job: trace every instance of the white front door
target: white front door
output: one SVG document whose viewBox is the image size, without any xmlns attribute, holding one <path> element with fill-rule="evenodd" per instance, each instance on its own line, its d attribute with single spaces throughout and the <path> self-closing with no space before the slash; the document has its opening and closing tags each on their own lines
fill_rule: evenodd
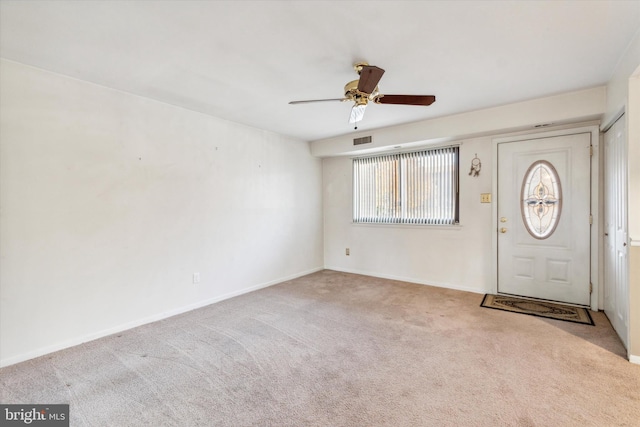
<svg viewBox="0 0 640 427">
<path fill-rule="evenodd" d="M 590 163 L 591 133 L 588 132 L 503 143 L 498 144 L 498 203 L 497 207 L 498 257 L 498 293 L 516 295 L 582 305 L 590 305 Z"/>
<path fill-rule="evenodd" d="M 604 264 L 604 310 L 611 323 L 626 347 L 628 343 L 628 273 L 627 220 L 626 216 L 627 208 L 627 166 L 625 116 L 622 116 L 605 134 L 605 170 L 604 177 L 605 187 L 604 191 L 605 209 Z"/>
</svg>

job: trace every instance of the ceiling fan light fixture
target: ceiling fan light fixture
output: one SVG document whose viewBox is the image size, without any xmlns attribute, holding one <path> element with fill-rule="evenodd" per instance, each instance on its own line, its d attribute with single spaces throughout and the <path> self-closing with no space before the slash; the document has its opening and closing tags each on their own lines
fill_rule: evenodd
<svg viewBox="0 0 640 427">
<path fill-rule="evenodd" d="M 362 104 L 361 104 L 356 103 L 352 108 L 349 121 L 350 124 L 356 123 L 362 120 L 364 115 L 365 109 L 367 105 L 366 103 Z"/>
</svg>

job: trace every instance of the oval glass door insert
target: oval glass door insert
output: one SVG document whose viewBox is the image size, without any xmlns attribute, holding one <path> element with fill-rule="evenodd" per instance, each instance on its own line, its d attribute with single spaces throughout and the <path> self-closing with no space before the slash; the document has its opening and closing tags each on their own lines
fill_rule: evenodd
<svg viewBox="0 0 640 427">
<path fill-rule="evenodd" d="M 526 228 L 530 235 L 537 239 L 545 239 L 552 235 L 556 228 L 560 217 L 562 206 L 562 193 L 561 184 L 557 172 L 550 162 L 540 160 L 533 163 L 528 169 L 523 180 L 521 192 L 521 213 Z"/>
</svg>

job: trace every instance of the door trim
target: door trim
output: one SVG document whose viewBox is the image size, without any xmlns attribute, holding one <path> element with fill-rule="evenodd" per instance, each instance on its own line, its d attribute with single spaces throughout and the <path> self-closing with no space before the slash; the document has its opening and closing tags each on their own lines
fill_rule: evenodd
<svg viewBox="0 0 640 427">
<path fill-rule="evenodd" d="M 599 203 L 599 198 L 601 191 L 600 177 L 601 149 L 601 142 L 599 125 L 593 125 L 540 132 L 534 132 L 504 137 L 498 137 L 492 139 L 492 188 L 493 199 L 492 208 L 492 221 L 491 225 L 492 235 L 492 283 L 493 293 L 497 295 L 498 287 L 498 231 L 499 227 L 497 206 L 498 194 L 498 144 L 503 143 L 521 141 L 540 138 L 571 135 L 581 133 L 590 133 L 593 152 L 591 159 L 591 174 L 590 183 L 591 201 L 590 208 L 593 219 L 590 239 L 590 280 L 593 287 L 590 299 L 590 308 L 594 311 L 599 311 L 602 299 L 600 294 L 602 290 L 600 284 L 603 280 L 600 255 L 602 251 L 603 240 L 600 235 L 603 224 L 603 208 Z"/>
</svg>

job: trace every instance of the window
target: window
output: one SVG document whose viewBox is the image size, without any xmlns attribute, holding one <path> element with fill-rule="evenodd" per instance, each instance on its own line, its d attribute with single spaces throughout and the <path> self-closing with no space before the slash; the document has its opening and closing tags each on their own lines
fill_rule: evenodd
<svg viewBox="0 0 640 427">
<path fill-rule="evenodd" d="M 353 159 L 353 221 L 357 223 L 443 224 L 454 224 L 459 221 L 458 192 L 459 162 L 459 146 L 406 153 L 402 153 Z"/>
<path fill-rule="evenodd" d="M 541 239 L 546 239 L 554 232 L 559 220 L 562 207 L 562 194 L 560 180 L 556 171 L 552 164 L 544 160 L 540 160 L 533 163 L 529 168 L 522 183 L 521 196 L 521 211 L 525 226 L 527 230 L 534 238 Z"/>
</svg>

